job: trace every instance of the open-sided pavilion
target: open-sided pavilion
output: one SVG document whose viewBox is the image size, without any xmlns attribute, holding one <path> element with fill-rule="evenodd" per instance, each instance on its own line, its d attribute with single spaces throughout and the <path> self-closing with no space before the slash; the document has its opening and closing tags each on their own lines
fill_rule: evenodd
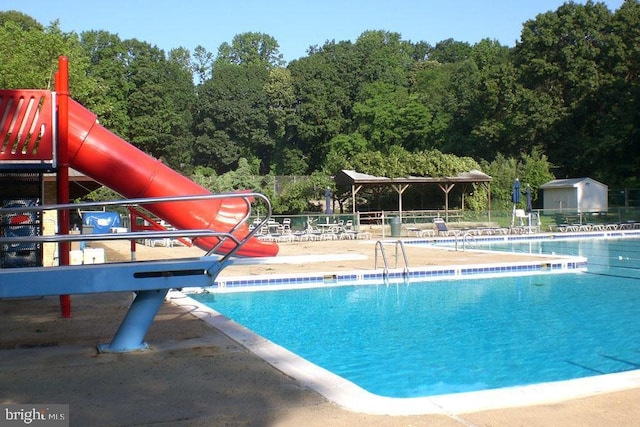
<svg viewBox="0 0 640 427">
<path fill-rule="evenodd" d="M 359 191 L 366 186 L 373 187 L 391 186 L 398 194 L 398 210 L 401 218 L 403 209 L 403 194 L 410 185 L 437 185 L 443 192 L 445 196 L 445 220 L 448 220 L 449 202 L 449 193 L 453 190 L 456 185 L 473 184 L 479 184 L 487 187 L 488 207 L 490 211 L 491 202 L 490 191 L 490 185 L 492 177 L 478 170 L 474 170 L 460 173 L 454 176 L 438 177 L 426 177 L 414 176 L 394 178 L 381 177 L 360 173 L 353 170 L 342 170 L 335 176 L 334 180 L 338 186 L 350 188 L 353 214 L 357 212 L 356 196 Z"/>
</svg>

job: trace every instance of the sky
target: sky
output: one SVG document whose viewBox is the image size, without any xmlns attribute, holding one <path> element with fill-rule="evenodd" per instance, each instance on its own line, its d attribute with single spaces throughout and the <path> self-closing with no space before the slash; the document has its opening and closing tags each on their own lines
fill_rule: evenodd
<svg viewBox="0 0 640 427">
<path fill-rule="evenodd" d="M 0 11 L 17 10 L 30 16 L 46 26 L 58 19 L 62 31 L 79 33 L 90 30 L 103 30 L 116 34 L 122 39 L 138 39 L 167 51 L 181 46 L 192 51 L 198 45 L 215 54 L 222 43 L 230 43 L 237 34 L 252 32 L 266 33 L 276 39 L 286 62 L 306 56 L 309 46 L 321 46 L 327 41 L 355 41 L 364 32 L 370 30 L 382 30 L 400 33 L 403 40 L 414 42 L 424 41 L 432 45 L 449 38 L 472 44 L 486 38 L 496 40 L 506 46 L 514 46 L 519 39 L 523 23 L 542 13 L 555 10 L 563 4 L 562 0 L 287 0 L 103 0 L 0 0 Z M 624 0 L 608 0 L 603 1 L 612 12 L 619 8 Z M 582 5 L 586 1 L 575 0 Z"/>
</svg>

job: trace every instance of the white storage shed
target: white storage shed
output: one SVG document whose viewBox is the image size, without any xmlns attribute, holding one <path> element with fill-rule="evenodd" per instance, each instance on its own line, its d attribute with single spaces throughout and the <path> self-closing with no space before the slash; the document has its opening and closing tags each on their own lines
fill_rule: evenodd
<svg viewBox="0 0 640 427">
<path fill-rule="evenodd" d="M 604 212 L 608 211 L 608 186 L 590 178 L 575 178 L 573 179 L 559 179 L 550 181 L 539 188 L 543 190 L 543 210 L 574 210 L 581 213 L 594 212 Z"/>
</svg>

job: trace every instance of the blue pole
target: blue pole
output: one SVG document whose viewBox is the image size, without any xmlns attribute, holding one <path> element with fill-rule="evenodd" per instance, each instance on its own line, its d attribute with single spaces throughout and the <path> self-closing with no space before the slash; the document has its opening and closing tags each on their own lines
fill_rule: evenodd
<svg viewBox="0 0 640 427">
<path fill-rule="evenodd" d="M 168 292 L 168 288 L 155 290 L 138 291 L 136 296 L 118 330 L 110 344 L 106 345 L 99 345 L 99 351 L 105 353 L 120 353 L 141 350 L 148 348 L 147 344 L 143 341 L 146 334 L 162 304 Z"/>
</svg>

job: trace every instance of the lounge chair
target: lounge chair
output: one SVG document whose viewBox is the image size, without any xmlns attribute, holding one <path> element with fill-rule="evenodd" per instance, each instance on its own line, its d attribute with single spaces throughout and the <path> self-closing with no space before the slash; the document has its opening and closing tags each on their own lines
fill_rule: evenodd
<svg viewBox="0 0 640 427">
<path fill-rule="evenodd" d="M 407 231 L 410 233 L 415 233 L 416 237 L 432 237 L 436 234 L 435 233 L 433 229 L 423 229 L 416 227 L 407 227 Z"/>
<path fill-rule="evenodd" d="M 433 221 L 435 227 L 438 235 L 441 236 L 448 236 L 455 235 L 459 234 L 459 231 L 453 230 L 449 230 L 445 221 L 441 218 L 435 218 Z"/>
</svg>

